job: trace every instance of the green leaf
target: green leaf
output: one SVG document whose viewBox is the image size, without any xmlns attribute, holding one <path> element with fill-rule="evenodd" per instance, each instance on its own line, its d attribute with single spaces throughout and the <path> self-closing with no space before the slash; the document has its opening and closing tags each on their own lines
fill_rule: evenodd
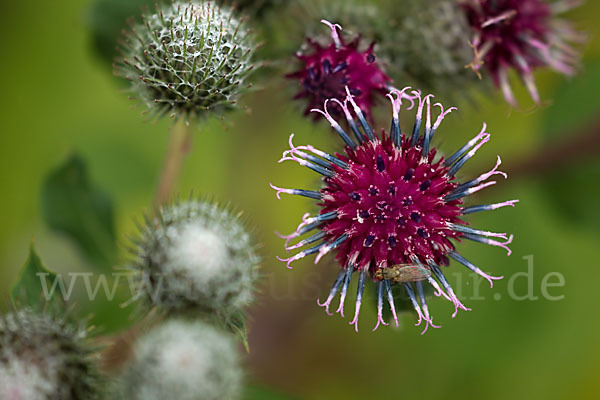
<svg viewBox="0 0 600 400">
<path fill-rule="evenodd" d="M 90 184 L 85 164 L 82 158 L 74 154 L 66 163 L 50 173 L 44 181 L 41 194 L 43 215 L 46 222 L 52 229 L 63 233 L 76 243 L 81 250 L 93 263 L 104 268 L 110 268 L 116 257 L 116 238 L 114 225 L 113 204 L 109 197 L 104 193 Z"/>
<path fill-rule="evenodd" d="M 226 328 L 236 335 L 240 340 L 249 354 L 250 351 L 248 340 L 248 333 L 246 321 L 246 317 L 243 312 L 240 311 L 228 316 L 225 322 Z"/>
<path fill-rule="evenodd" d="M 278 393 L 272 391 L 272 390 L 261 387 L 255 386 L 248 386 L 245 390 L 243 398 L 246 400 L 293 400 L 294 398 L 287 396 L 282 395 Z"/>
<path fill-rule="evenodd" d="M 34 309 L 41 310 L 51 301 L 56 304 L 59 299 L 55 296 L 56 292 L 52 293 L 52 297 L 46 296 L 46 290 L 52 287 L 57 275 L 46 268 L 43 264 L 32 243 L 30 247 L 29 256 L 20 273 L 19 277 L 11 289 L 10 297 L 12 302 L 15 307 L 20 307 L 27 306 Z"/>
</svg>

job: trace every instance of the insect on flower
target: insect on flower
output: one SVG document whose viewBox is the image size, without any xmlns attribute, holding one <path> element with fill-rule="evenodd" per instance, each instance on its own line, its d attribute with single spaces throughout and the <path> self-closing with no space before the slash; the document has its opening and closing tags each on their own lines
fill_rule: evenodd
<svg viewBox="0 0 600 400">
<path fill-rule="evenodd" d="M 490 138 L 485 125 L 479 134 L 447 158 L 439 156 L 431 141 L 443 118 L 455 108 L 444 109 L 440 103 L 433 105 L 441 110 L 436 119 L 432 119 L 432 95 L 422 96 L 420 91 L 411 91 L 410 109 L 417 107 L 415 124 L 409 137 L 402 131 L 398 120 L 402 101 L 410 88 L 394 90 L 387 94 L 392 103 L 393 115 L 390 133 L 383 130 L 380 136 L 376 135 L 349 91 L 344 102 L 334 99 L 325 102 L 324 110 L 313 110 L 324 115 L 345 143 L 344 152 L 332 155 L 310 146 L 294 146 L 290 136 L 290 150 L 285 151 L 280 161 L 293 160 L 323 176 L 323 187 L 317 191 L 281 188 L 271 185 L 279 197 L 281 193 L 298 195 L 317 200 L 320 212 L 313 216 L 306 214 L 294 232 L 284 237 L 288 251 L 312 245 L 284 260 L 290 269 L 291 262 L 316 253 L 315 264 L 327 253 L 336 250 L 336 258 L 342 267 L 325 302 L 319 303 L 327 312 L 336 294 L 340 291 L 340 303 L 337 310 L 343 317 L 345 297 L 354 271 L 359 275 L 354 317 L 351 322 L 358 331 L 358 320 L 365 283 L 368 275 L 377 283 L 378 319 L 375 329 L 384 323 L 382 309 L 386 297 L 394 319 L 398 323 L 391 287 L 391 283 L 402 283 L 419 319 L 417 325 L 425 321 L 425 330 L 433 324 L 425 298 L 423 282 L 432 285 L 436 294 L 452 302 L 455 308 L 453 318 L 459 309 L 468 310 L 459 300 L 442 272 L 442 266 L 448 265 L 450 257 L 488 280 L 491 286 L 498 277 L 488 275 L 456 251 L 453 240 L 465 239 L 503 248 L 510 254 L 511 235 L 472 228 L 466 225 L 462 218 L 469 214 L 515 205 L 517 200 L 485 205 L 463 206 L 464 198 L 496 183 L 490 177 L 507 175 L 499 170 L 500 158 L 490 171 L 465 182 L 459 182 L 455 174 Z M 353 139 L 328 111 L 329 102 L 334 102 L 342 109 Z M 315 232 L 293 245 L 289 242 L 311 232 Z M 419 268 L 405 270 L 407 263 Z M 421 135 L 423 116 L 425 120 L 424 133 Z"/>
<path fill-rule="evenodd" d="M 486 67 L 496 84 L 502 91 L 507 102 L 516 106 L 516 101 L 508 81 L 508 72 L 511 68 L 517 71 L 535 102 L 540 103 L 540 97 L 532 73 L 533 69 L 540 67 L 549 67 L 565 75 L 573 75 L 578 59 L 578 51 L 570 44 L 584 41 L 584 36 L 572 28 L 570 24 L 557 18 L 556 15 L 578 6 L 581 1 L 575 0 L 562 0 L 551 3 L 540 0 L 463 0 L 461 3 L 474 34 L 472 45 L 475 54 L 473 62 L 469 65 L 478 75 L 482 66 Z"/>
<path fill-rule="evenodd" d="M 375 280 L 382 281 L 386 280 L 393 284 L 423 281 L 431 276 L 431 271 L 424 267 L 419 265 L 409 264 L 399 264 L 387 268 L 377 269 L 374 275 Z"/>
</svg>

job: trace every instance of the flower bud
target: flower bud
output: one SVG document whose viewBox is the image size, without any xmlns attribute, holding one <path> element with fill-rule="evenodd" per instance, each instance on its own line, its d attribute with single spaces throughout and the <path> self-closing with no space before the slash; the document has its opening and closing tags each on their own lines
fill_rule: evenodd
<svg viewBox="0 0 600 400">
<path fill-rule="evenodd" d="M 131 91 L 159 117 L 169 113 L 172 117 L 184 116 L 186 119 L 204 117 L 209 110 L 219 113 L 234 107 L 239 96 L 248 86 L 246 79 L 254 67 L 252 55 L 256 47 L 253 36 L 243 19 L 238 19 L 230 8 L 207 1 L 176 1 L 167 5 L 157 5 L 155 13 L 142 16 L 142 23 L 134 25 L 122 44 L 123 57 L 115 67 L 115 73 L 131 81 Z"/>
</svg>

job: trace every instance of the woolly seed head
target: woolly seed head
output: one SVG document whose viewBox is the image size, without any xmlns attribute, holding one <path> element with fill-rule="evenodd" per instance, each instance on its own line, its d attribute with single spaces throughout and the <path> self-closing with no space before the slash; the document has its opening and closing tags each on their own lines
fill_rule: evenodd
<svg viewBox="0 0 600 400">
<path fill-rule="evenodd" d="M 249 74 L 254 68 L 252 57 L 256 45 L 244 19 L 237 18 L 228 7 L 218 5 L 210 1 L 199 0 L 195 1 L 176 1 L 166 5 L 157 5 L 155 13 L 142 15 L 142 23 L 133 26 L 122 44 L 123 57 L 115 67 L 115 73 L 131 81 L 131 91 L 159 117 L 169 113 L 173 117 L 198 118 L 208 115 L 208 111 L 219 113 L 234 107 L 240 94 L 249 87 L 246 81 Z"/>
<path fill-rule="evenodd" d="M 144 297 L 159 307 L 169 311 L 176 310 L 183 311 L 187 309 L 229 314 L 240 310 L 252 300 L 259 259 L 254 250 L 250 236 L 239 219 L 239 215 L 210 202 L 193 200 L 161 208 L 156 219 L 147 221 L 136 244 L 136 260 L 133 266 L 141 281 L 140 285 L 145 291 Z"/>
<path fill-rule="evenodd" d="M 133 358 L 130 364 L 125 370 L 122 380 L 125 398 L 133 400 L 175 399 L 182 400 L 230 400 L 239 398 L 242 376 L 237 349 L 233 339 L 227 334 L 201 321 L 170 320 L 152 330 L 140 339 L 135 345 Z"/>
<path fill-rule="evenodd" d="M 100 393 L 101 383 L 95 364 L 95 359 L 85 340 L 86 332 L 83 328 L 74 327 L 61 320 L 45 314 L 38 314 L 26 308 L 7 315 L 0 317 L 0 398 L 5 399 L 75 400 L 80 399 L 98 399 L 102 397 Z"/>
</svg>

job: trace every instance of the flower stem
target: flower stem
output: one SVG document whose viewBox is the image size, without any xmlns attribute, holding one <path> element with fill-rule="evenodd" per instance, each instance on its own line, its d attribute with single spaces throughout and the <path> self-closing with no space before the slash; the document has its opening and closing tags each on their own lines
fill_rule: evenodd
<svg viewBox="0 0 600 400">
<path fill-rule="evenodd" d="M 125 365 L 130 360 L 133 355 L 133 347 L 139 338 L 152 327 L 162 322 L 165 317 L 155 310 L 151 310 L 142 320 L 128 328 L 114 334 L 97 337 L 94 342 L 101 348 L 99 353 L 100 359 L 100 367 L 105 373 L 109 373 L 117 371 Z"/>
<path fill-rule="evenodd" d="M 179 176 L 184 159 L 191 149 L 193 129 L 182 117 L 171 128 L 169 143 L 159 182 L 154 201 L 154 205 L 157 209 L 170 200 Z"/>
</svg>

